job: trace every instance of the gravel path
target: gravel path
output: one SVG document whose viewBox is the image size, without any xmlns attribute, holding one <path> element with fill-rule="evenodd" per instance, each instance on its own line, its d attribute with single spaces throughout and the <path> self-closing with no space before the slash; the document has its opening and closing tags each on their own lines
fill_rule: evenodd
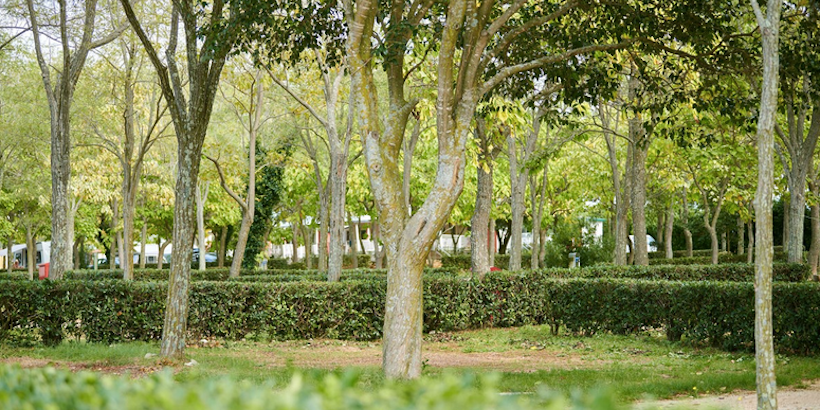
<svg viewBox="0 0 820 410">
<path fill-rule="evenodd" d="M 656 408 L 667 409 L 681 408 L 686 409 L 710 409 L 743 410 L 755 410 L 757 402 L 755 391 L 736 391 L 731 393 L 717 396 L 694 398 L 687 398 L 643 403 L 638 407 L 644 409 Z M 820 410 L 820 381 L 814 381 L 804 389 L 785 389 L 777 391 L 778 410 Z"/>
</svg>

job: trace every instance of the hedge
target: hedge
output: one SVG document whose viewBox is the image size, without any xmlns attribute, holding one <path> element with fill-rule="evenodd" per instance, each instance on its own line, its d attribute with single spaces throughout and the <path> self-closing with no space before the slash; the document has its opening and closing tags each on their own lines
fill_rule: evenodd
<svg viewBox="0 0 820 410">
<path fill-rule="evenodd" d="M 326 274 L 317 272 L 319 270 L 287 269 L 247 270 L 243 269 L 240 273 L 240 277 L 235 279 L 250 280 L 259 276 L 301 276 L 306 280 L 326 280 Z M 88 280 L 116 280 L 122 278 L 122 270 L 79 270 L 75 271 L 68 271 L 65 275 L 65 279 Z M 206 280 L 213 281 L 229 280 L 229 268 L 222 269 L 208 269 L 204 271 L 191 270 L 191 279 L 195 281 Z M 135 280 L 167 280 L 169 276 L 169 271 L 153 269 L 135 269 L 134 274 Z M 342 274 L 342 279 L 348 279 L 359 274 L 386 274 L 386 269 L 377 270 L 373 269 L 345 269 Z M 425 273 L 448 274 L 455 274 L 457 269 L 447 268 L 425 268 Z M 27 279 L 27 277 L 18 277 L 14 276 L 6 279 Z M 1 275 L 0 280 L 4 280 Z"/>
<path fill-rule="evenodd" d="M 620 279 L 562 279 L 540 272 L 513 274 L 491 273 L 482 281 L 441 276 L 426 278 L 424 282 L 424 332 L 551 323 L 556 330 L 561 324 L 572 333 L 589 334 L 606 331 L 626 334 L 649 328 L 665 328 L 670 339 L 685 338 L 697 343 L 704 343 L 730 350 L 749 349 L 753 346 L 753 284 L 746 282 L 696 282 Z M 285 339 L 331 338 L 361 340 L 378 339 L 381 335 L 385 293 L 385 280 L 360 280 L 337 283 L 301 282 L 292 283 L 192 282 L 188 326 L 189 336 L 196 339 L 213 337 L 235 340 L 251 336 Z M 10 281 L 0 288 L 0 340 L 39 338 L 44 344 L 55 344 L 67 337 L 84 337 L 87 341 L 109 343 L 136 340 L 156 340 L 160 339 L 167 288 L 166 282 L 84 281 Z M 820 283 L 774 283 L 774 325 L 776 343 L 781 352 L 819 353 L 820 322 L 814 320 L 820 312 Z"/>
<path fill-rule="evenodd" d="M 146 409 L 169 410 L 183 409 L 198 410 L 291 410 L 295 409 L 340 410 L 354 409 L 365 410 L 399 409 L 414 410 L 441 409 L 484 410 L 528 410 L 545 409 L 616 410 L 621 408 L 612 394 L 599 390 L 588 394 L 574 393 L 570 399 L 542 388 L 533 394 L 501 394 L 498 375 L 491 374 L 477 376 L 473 374 L 426 377 L 411 381 L 386 381 L 375 386 L 360 382 L 357 373 L 328 374 L 323 376 L 296 373 L 286 385 L 277 385 L 272 382 L 259 384 L 222 377 L 195 380 L 175 381 L 170 370 L 134 379 L 124 376 L 105 375 L 86 371 L 75 373 L 68 370 L 50 368 L 22 369 L 18 366 L 0 366 L 0 408 L 13 409 L 54 409 L 127 410 Z"/>
<path fill-rule="evenodd" d="M 670 264 L 679 265 L 703 265 L 712 263 L 711 256 L 711 252 L 706 256 L 678 257 L 671 259 L 649 259 L 650 265 Z M 729 253 L 719 253 L 719 263 L 745 263 L 748 259 L 748 255 L 737 255 Z M 787 254 L 780 252 L 775 252 L 773 256 L 774 261 L 787 261 Z"/>
</svg>

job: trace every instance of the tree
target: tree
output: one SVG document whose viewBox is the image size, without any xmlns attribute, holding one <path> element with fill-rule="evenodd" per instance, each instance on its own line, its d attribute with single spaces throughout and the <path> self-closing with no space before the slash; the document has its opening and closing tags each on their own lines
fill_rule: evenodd
<svg viewBox="0 0 820 410">
<path fill-rule="evenodd" d="M 70 8 L 66 0 L 59 0 L 57 11 L 39 12 L 35 10 L 34 0 L 26 0 L 35 49 L 49 106 L 51 122 L 52 224 L 52 237 L 50 279 L 61 279 L 64 273 L 72 267 L 72 250 L 74 239 L 74 222 L 69 203 L 71 167 L 70 155 L 71 145 L 70 120 L 72 102 L 76 84 L 84 67 L 89 52 L 114 40 L 124 31 L 125 25 L 112 30 L 108 34 L 95 39 L 95 34 L 98 0 L 84 0 L 82 11 L 75 16 L 69 16 Z M 50 38 L 59 38 L 61 47 L 61 66 L 56 72 L 56 78 L 52 80 L 52 69 L 46 60 L 41 43 L 41 25 L 38 19 L 50 13 L 54 16 L 59 16 L 59 21 L 51 26 L 58 27 L 59 34 Z M 68 25 L 81 15 L 83 23 L 79 38 L 74 37 L 75 30 Z"/>
<path fill-rule="evenodd" d="M 779 69 L 779 31 L 782 2 L 775 0 L 768 0 L 765 16 L 756 0 L 751 0 L 762 40 L 763 73 L 761 99 L 759 111 L 757 140 L 758 148 L 758 184 L 754 202 L 757 221 L 755 233 L 755 331 L 757 406 L 758 410 L 772 410 L 777 408 L 774 347 L 773 342 L 772 311 L 772 267 L 773 249 L 772 226 L 773 160 L 774 132 L 777 108 Z"/>
<path fill-rule="evenodd" d="M 784 40 L 780 44 L 780 55 L 784 62 L 779 70 L 782 107 L 785 111 L 785 127 L 775 122 L 775 132 L 778 139 L 775 149 L 781 161 L 788 184 L 789 191 L 788 228 L 788 237 L 785 243 L 789 263 L 802 263 L 803 247 L 803 231 L 806 201 L 806 179 L 812 168 L 812 163 L 820 131 L 820 92 L 816 84 L 819 80 L 813 67 L 817 67 L 818 59 L 818 12 L 815 6 L 800 7 L 792 13 L 780 33 Z"/>
<path fill-rule="evenodd" d="M 222 70 L 229 54 L 233 49 L 237 34 L 234 30 L 221 30 L 236 18 L 236 5 L 231 5 L 227 9 L 224 0 L 215 0 L 208 5 L 190 0 L 174 1 L 171 14 L 170 29 L 164 63 L 161 59 L 154 44 L 140 22 L 129 0 L 120 0 L 130 24 L 146 51 L 157 73 L 164 98 L 168 105 L 178 143 L 177 170 L 175 193 L 173 247 L 169 288 L 160 354 L 164 357 L 181 358 L 184 354 L 188 307 L 188 298 L 195 217 L 194 201 L 198 178 L 202 150 Z M 185 61 L 187 78 L 182 76 L 176 54 L 181 21 L 185 44 Z"/>
</svg>

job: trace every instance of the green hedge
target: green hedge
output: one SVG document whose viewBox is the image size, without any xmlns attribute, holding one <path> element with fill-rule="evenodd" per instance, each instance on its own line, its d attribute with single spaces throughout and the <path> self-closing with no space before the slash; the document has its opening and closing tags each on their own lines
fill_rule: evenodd
<svg viewBox="0 0 820 410">
<path fill-rule="evenodd" d="M 287 385 L 276 385 L 271 382 L 259 384 L 222 377 L 202 380 L 175 381 L 171 372 L 167 371 L 135 379 L 124 376 L 115 376 L 86 372 L 73 373 L 67 370 L 50 368 L 22 369 L 16 366 L 0 366 L 0 409 L 65 409 L 120 410 L 154 409 L 159 410 L 260 410 L 264 409 L 365 410 L 399 409 L 412 410 L 444 409 L 483 410 L 528 410 L 545 409 L 614 410 L 621 408 L 612 395 L 600 392 L 589 394 L 575 394 L 569 399 L 541 388 L 535 394 L 521 395 L 503 395 L 499 389 L 500 376 L 495 375 L 476 375 L 426 377 L 411 381 L 386 381 L 375 386 L 359 382 L 358 376 L 352 372 L 319 376 L 295 374 Z"/>
<path fill-rule="evenodd" d="M 299 276 L 306 280 L 326 280 L 326 274 L 320 273 L 316 270 L 294 269 L 274 269 L 258 270 L 241 270 L 240 277 L 232 280 L 242 280 L 253 281 L 255 277 L 294 276 Z M 79 270 L 66 272 L 65 279 L 86 280 L 116 280 L 122 278 L 122 270 Z M 209 269 L 205 271 L 191 270 L 191 279 L 195 281 L 220 281 L 229 279 L 229 271 L 226 267 L 222 269 Z M 135 280 L 167 280 L 169 276 L 169 271 L 153 269 L 135 269 L 134 276 Z M 386 275 L 387 269 L 377 270 L 373 269 L 345 269 L 342 274 L 342 279 L 345 280 L 365 274 L 377 274 Z M 458 270 L 451 268 L 425 268 L 425 273 L 446 274 L 455 274 Z M 7 279 L 28 279 L 26 276 L 9 278 Z M 0 275 L 0 280 L 4 279 Z"/>
<path fill-rule="evenodd" d="M 650 265 L 667 265 L 671 264 L 676 265 L 702 265 L 711 264 L 711 252 L 706 256 L 678 257 L 671 259 L 649 259 Z M 719 253 L 719 263 L 745 263 L 748 259 L 748 255 L 737 255 L 729 253 Z M 781 261 L 785 262 L 787 259 L 787 254 L 780 252 L 774 252 L 774 261 Z"/>
<path fill-rule="evenodd" d="M 681 337 L 731 350 L 751 348 L 753 339 L 753 284 L 748 282 L 696 282 L 619 279 L 554 278 L 546 272 L 514 274 L 501 272 L 488 275 L 483 281 L 441 276 L 426 278 L 424 282 L 424 332 L 538 324 L 562 325 L 571 332 L 585 334 L 601 332 L 629 333 L 643 329 L 665 327 L 671 340 Z M 217 282 L 195 282 L 191 284 L 188 330 L 191 338 L 215 337 L 235 340 L 254 335 L 280 339 L 329 338 L 371 340 L 381 337 L 386 282 L 382 278 L 334 283 L 310 282 L 283 283 Z M 109 343 L 133 340 L 156 340 L 160 338 L 167 287 L 165 282 L 85 281 L 10 281 L 0 288 L 0 340 L 37 338 L 46 344 L 56 344 L 66 337 L 84 337 L 88 341 Z M 820 283 L 775 283 L 774 288 L 774 327 L 777 346 L 783 352 L 820 353 L 820 321 L 814 320 L 820 312 Z"/>
</svg>

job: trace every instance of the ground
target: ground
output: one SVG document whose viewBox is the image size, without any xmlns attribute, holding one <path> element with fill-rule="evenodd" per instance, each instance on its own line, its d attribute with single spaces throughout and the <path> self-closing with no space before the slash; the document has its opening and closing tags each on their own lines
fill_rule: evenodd
<svg viewBox="0 0 820 410">
<path fill-rule="evenodd" d="M 754 408 L 754 356 L 747 352 L 726 352 L 709 348 L 665 341 L 661 332 L 648 331 L 640 335 L 623 336 L 601 335 L 586 337 L 565 334 L 555 337 L 544 325 L 515 328 L 427 334 L 423 348 L 424 373 L 430 375 L 446 372 L 497 372 L 501 374 L 500 389 L 512 392 L 529 392 L 543 387 L 568 393 L 577 388 L 589 389 L 604 385 L 626 401 L 639 401 L 642 407 L 653 406 L 673 407 L 682 403 L 695 408 L 710 408 L 714 406 L 731 409 Z M 227 374 L 237 378 L 259 381 L 266 380 L 285 383 L 294 372 L 326 373 L 340 369 L 356 369 L 361 372 L 363 383 L 380 383 L 381 345 L 378 341 L 304 340 L 294 341 L 269 341 L 262 339 L 235 342 L 205 339 L 191 342 L 186 354 L 198 364 L 189 367 L 178 363 L 171 366 L 179 380 Z M 131 343 L 108 345 L 75 342 L 65 342 L 57 348 L 0 346 L 0 362 L 18 364 L 25 367 L 59 366 L 76 371 L 87 370 L 138 377 L 167 368 L 168 364 L 157 358 L 158 346 L 152 343 Z M 778 356 L 779 409 L 784 410 L 820 409 L 820 358 Z"/>
</svg>

